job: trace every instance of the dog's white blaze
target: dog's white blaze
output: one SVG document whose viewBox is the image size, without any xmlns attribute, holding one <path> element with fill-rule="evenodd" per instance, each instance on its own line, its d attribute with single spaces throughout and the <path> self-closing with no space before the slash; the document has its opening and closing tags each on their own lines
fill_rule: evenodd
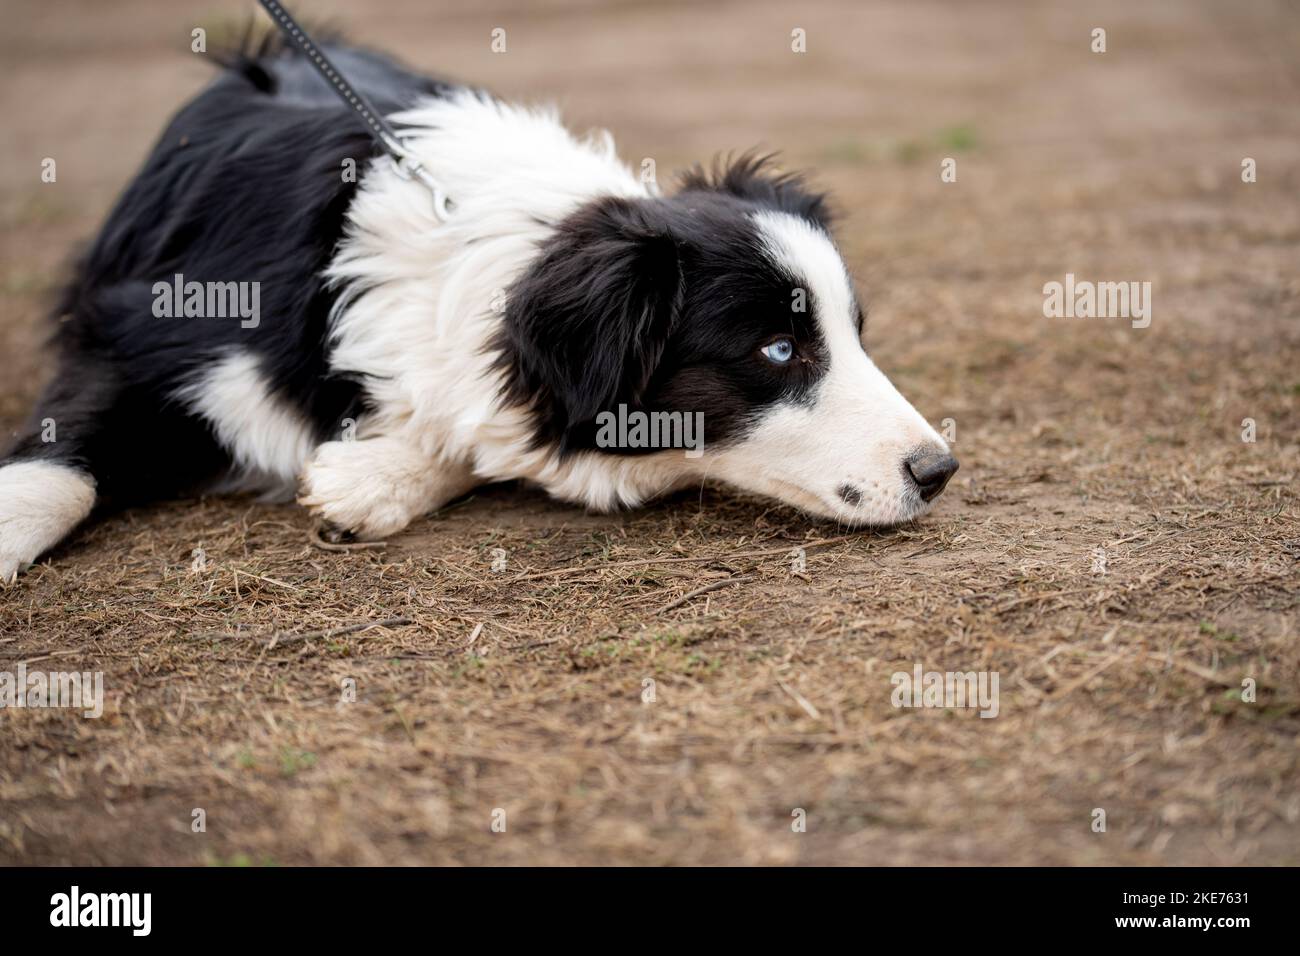
<svg viewBox="0 0 1300 956">
<path fill-rule="evenodd" d="M 903 469 L 906 456 L 922 447 L 948 452 L 945 442 L 864 353 L 857 330 L 853 289 L 840 255 L 827 235 L 801 218 L 789 214 L 766 212 L 754 216 L 768 252 L 795 280 L 808 283 L 818 327 L 829 354 L 829 368 L 807 404 L 782 404 L 770 410 L 741 444 L 718 452 L 705 465 L 712 475 L 742 487 L 798 504 L 806 510 L 854 524 L 885 524 L 910 519 L 927 507 L 909 491 L 910 482 Z M 856 504 L 848 504 L 837 491 L 847 485 L 861 496 Z"/>
<path fill-rule="evenodd" d="M 178 392 L 176 397 L 209 423 L 217 439 L 233 458 L 238 474 L 234 487 L 273 491 L 292 490 L 303 465 L 317 443 L 307 422 L 288 404 L 272 393 L 256 356 L 248 352 L 232 351 L 222 356 Z"/>
<path fill-rule="evenodd" d="M 86 473 L 63 464 L 36 460 L 15 462 L 0 467 L 0 583 L 6 583 L 61 540 L 89 515 L 95 501 L 95 481 Z"/>
</svg>

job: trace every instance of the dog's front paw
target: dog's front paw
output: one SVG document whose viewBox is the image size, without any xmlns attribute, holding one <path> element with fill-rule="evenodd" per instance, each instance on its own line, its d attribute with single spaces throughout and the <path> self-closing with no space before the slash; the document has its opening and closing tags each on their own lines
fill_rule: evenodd
<svg viewBox="0 0 1300 956">
<path fill-rule="evenodd" d="M 419 503 L 410 488 L 410 476 L 393 466 L 392 460 L 386 460 L 375 440 L 328 441 L 319 446 L 304 468 L 298 501 L 324 521 L 330 533 L 341 537 L 348 533 L 363 539 L 379 539 L 399 531 L 420 513 Z"/>
<path fill-rule="evenodd" d="M 469 489 L 460 469 L 430 460 L 408 444 L 393 438 L 379 437 L 368 439 L 321 443 L 303 470 L 299 500 L 332 529 L 351 533 L 361 540 L 378 540 L 404 529 L 410 522 Z"/>
</svg>

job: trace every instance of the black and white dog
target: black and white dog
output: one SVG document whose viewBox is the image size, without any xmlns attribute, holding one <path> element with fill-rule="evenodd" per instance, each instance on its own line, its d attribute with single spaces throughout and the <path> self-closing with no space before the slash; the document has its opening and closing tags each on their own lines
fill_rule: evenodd
<svg viewBox="0 0 1300 956">
<path fill-rule="evenodd" d="M 331 526 L 369 539 L 388 535 L 485 482 L 520 478 L 596 510 L 630 505 L 711 477 L 851 526 L 901 523 L 922 513 L 958 467 L 944 442 L 873 364 L 861 347 L 862 310 L 829 230 L 824 198 L 749 156 L 714 171 L 691 171 L 666 198 L 619 162 L 608 134 L 578 140 L 553 115 L 412 73 L 379 55 L 339 45 L 328 49 L 339 69 L 391 119 L 455 203 L 447 222 L 435 220 L 428 191 L 377 154 L 367 134 L 301 56 L 268 47 L 231 56 L 220 78 L 178 113 L 86 255 L 57 310 L 58 373 L 0 468 L 0 580 L 7 581 L 70 533 L 99 501 L 138 502 L 206 486 L 292 492 Z M 705 442 L 697 450 L 602 442 L 598 422 L 612 413 L 702 417 Z"/>
</svg>

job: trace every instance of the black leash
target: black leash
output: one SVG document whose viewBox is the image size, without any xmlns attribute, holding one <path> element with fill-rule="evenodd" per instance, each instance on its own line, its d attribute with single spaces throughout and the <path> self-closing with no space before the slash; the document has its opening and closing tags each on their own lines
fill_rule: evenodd
<svg viewBox="0 0 1300 956">
<path fill-rule="evenodd" d="M 449 200 L 438 183 L 415 155 L 403 146 L 399 135 L 363 94 L 354 89 L 339 72 L 320 48 L 277 0 L 258 0 L 287 39 L 302 52 L 341 99 L 358 114 L 375 140 L 392 158 L 400 174 L 405 178 L 414 178 L 423 184 L 433 195 L 435 216 L 442 221 L 447 221 Z"/>
</svg>

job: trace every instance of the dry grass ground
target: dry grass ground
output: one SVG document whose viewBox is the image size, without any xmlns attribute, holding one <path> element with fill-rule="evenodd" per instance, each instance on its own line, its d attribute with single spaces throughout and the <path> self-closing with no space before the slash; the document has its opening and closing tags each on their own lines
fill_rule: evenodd
<svg viewBox="0 0 1300 956">
<path fill-rule="evenodd" d="M 654 156 L 661 170 L 756 142 L 783 149 L 788 166 L 812 166 L 839 202 L 843 248 L 872 304 L 866 339 L 878 362 L 933 422 L 952 418 L 963 468 L 931 517 L 898 532 L 846 535 L 781 508 L 708 487 L 623 516 L 589 516 L 521 487 L 489 488 L 376 549 L 341 554 L 312 547 L 302 511 L 229 498 L 165 504 L 93 523 L 0 598 L 0 669 L 103 670 L 109 704 L 100 721 L 53 709 L 0 712 L 0 861 L 12 863 L 1300 863 L 1300 525 L 1297 521 L 1300 279 L 1300 14 L 1283 3 L 677 4 L 434 4 L 314 4 L 362 40 L 514 96 L 559 99 L 574 126 L 611 125 L 628 160 Z M 5 16 L 0 154 L 2 427 L 16 427 L 49 368 L 38 350 L 42 313 L 75 239 L 89 235 L 172 108 L 205 80 L 206 66 L 187 50 L 191 27 L 243 13 L 253 4 L 9 1 Z M 1082 278 L 1154 282 L 1153 324 L 1043 318 L 1041 286 L 1070 272 Z M 928 669 L 999 672 L 1000 715 L 893 708 L 890 675 L 920 662 Z M 41 157 L 58 158 L 58 184 L 39 183 Z M 492 27 L 508 29 L 508 54 L 487 52 Z M 1092 27 L 1108 28 L 1109 52 L 1088 52 Z M 808 54 L 789 53 L 791 28 L 807 29 Z M 943 157 L 957 158 L 958 182 L 939 182 Z M 1240 181 L 1242 157 L 1258 161 L 1258 183 Z M 807 571 L 794 575 L 789 550 L 803 544 Z M 206 810 L 207 832 L 191 832 L 192 808 Z M 807 833 L 791 832 L 794 809 L 807 811 Z M 491 832 L 493 809 L 506 810 L 507 832 Z M 1107 832 L 1092 831 L 1093 808 L 1106 809 Z M 344 679 L 355 680 L 356 703 L 340 702 Z M 1244 418 L 1257 422 L 1257 442 L 1242 442 Z M 1256 702 L 1242 701 L 1243 678 L 1257 682 Z"/>
</svg>

